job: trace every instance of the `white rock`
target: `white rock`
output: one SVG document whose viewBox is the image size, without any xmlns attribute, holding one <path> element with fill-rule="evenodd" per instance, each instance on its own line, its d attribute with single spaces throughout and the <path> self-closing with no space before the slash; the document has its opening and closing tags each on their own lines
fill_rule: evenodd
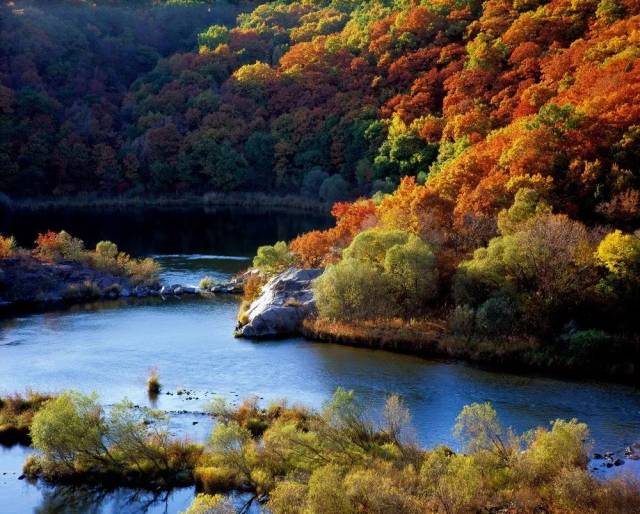
<svg viewBox="0 0 640 514">
<path fill-rule="evenodd" d="M 312 286 L 312 281 L 318 277 L 323 271 L 316 269 L 298 269 L 292 268 L 272 278 L 262 289 L 261 295 L 252 303 L 247 313 L 248 322 L 238 330 L 238 335 L 250 338 L 276 337 L 295 333 L 304 319 L 315 314 L 315 303 Z"/>
</svg>

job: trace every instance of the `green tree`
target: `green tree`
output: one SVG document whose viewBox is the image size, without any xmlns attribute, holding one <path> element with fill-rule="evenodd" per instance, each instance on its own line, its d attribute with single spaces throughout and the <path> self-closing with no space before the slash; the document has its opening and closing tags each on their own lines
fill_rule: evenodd
<svg viewBox="0 0 640 514">
<path fill-rule="evenodd" d="M 466 451 L 473 453 L 488 451 L 497 455 L 506 463 L 510 453 L 510 433 L 504 429 L 499 421 L 495 409 L 487 402 L 482 404 L 475 403 L 471 405 L 465 406 L 457 418 L 454 433 L 463 443 Z"/>
<path fill-rule="evenodd" d="M 104 439 L 107 429 L 102 408 L 98 404 L 96 395 L 83 395 L 77 392 L 68 391 L 49 401 L 35 414 L 31 427 L 31 436 L 34 448 L 42 452 L 46 462 L 63 465 L 73 472 L 78 464 L 102 462 L 106 459 Z"/>
<path fill-rule="evenodd" d="M 198 43 L 201 49 L 203 47 L 210 49 L 215 49 L 218 45 L 228 43 L 229 39 L 229 29 L 222 25 L 210 25 L 207 30 L 198 34 Z"/>
<path fill-rule="evenodd" d="M 336 174 L 328 177 L 322 183 L 319 190 L 319 195 L 321 200 L 329 204 L 332 204 L 336 202 L 348 200 L 351 196 L 350 191 L 350 187 L 347 181 L 340 175 Z"/>
<path fill-rule="evenodd" d="M 253 266 L 262 272 L 268 275 L 284 271 L 293 264 L 293 258 L 289 250 L 287 243 L 280 241 L 272 245 L 268 245 L 259 247 L 253 261 Z"/>
<path fill-rule="evenodd" d="M 427 244 L 416 236 L 400 230 L 371 229 L 360 233 L 343 252 L 343 258 L 338 264 L 328 267 L 315 284 L 318 308 L 321 316 L 331 319 L 366 319 L 387 318 L 399 315 L 410 317 L 421 312 L 427 301 L 435 296 L 437 289 L 437 271 L 435 255 Z"/>
</svg>

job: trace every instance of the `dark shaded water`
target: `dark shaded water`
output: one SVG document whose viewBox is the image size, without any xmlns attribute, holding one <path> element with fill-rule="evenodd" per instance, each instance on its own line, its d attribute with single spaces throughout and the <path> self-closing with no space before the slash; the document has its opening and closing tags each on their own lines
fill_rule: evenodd
<svg viewBox="0 0 640 514">
<path fill-rule="evenodd" d="M 97 392 L 106 405 L 126 397 L 140 404 L 146 404 L 145 380 L 151 367 L 157 367 L 165 392 L 185 388 L 195 391 L 196 400 L 187 400 L 182 396 L 161 395 L 156 406 L 171 411 L 189 411 L 173 417 L 173 431 L 204 441 L 211 428 L 209 419 L 199 414 L 211 397 L 221 394 L 234 401 L 253 394 L 267 401 L 283 398 L 318 407 L 340 386 L 353 390 L 378 413 L 388 393 L 399 393 L 409 404 L 420 441 L 427 446 L 442 443 L 455 444 L 450 433 L 457 414 L 466 403 L 492 401 L 503 421 L 519 431 L 546 424 L 554 418 L 577 418 L 590 424 L 597 449 L 616 450 L 640 438 L 640 391 L 626 386 L 487 372 L 461 363 L 430 361 L 410 356 L 310 342 L 298 338 L 256 343 L 232 338 L 238 299 L 223 297 L 209 300 L 195 299 L 114 303 L 105 305 L 77 307 L 63 311 L 20 317 L 0 322 L 0 394 L 28 389 L 56 392 L 68 388 Z M 260 243 L 294 237 L 299 231 L 326 224 L 326 220 L 297 216 L 188 212 L 136 213 L 131 221 L 123 213 L 106 220 L 66 213 L 63 222 L 56 217 L 4 220 L 4 227 L 12 223 L 20 237 L 30 240 L 38 230 L 65 228 L 90 242 L 108 237 L 136 255 L 156 254 L 164 267 L 163 277 L 169 282 L 194 283 L 207 274 L 223 278 L 248 265 L 242 257 L 253 254 Z M 53 512 L 140 512 L 178 512 L 185 509 L 194 494 L 190 487 L 156 499 L 148 495 L 121 490 L 106 496 L 101 492 L 46 488 L 16 480 L 27 449 L 0 450 L 0 513 Z"/>
<path fill-rule="evenodd" d="M 253 256 L 258 246 L 292 238 L 299 234 L 315 228 L 325 228 L 331 225 L 331 219 L 327 216 L 305 214 L 287 215 L 270 211 L 259 212 L 240 209 L 211 208 L 157 209 L 134 208 L 126 210 L 96 210 L 64 209 L 0 212 L 0 233 L 14 235 L 22 246 L 31 247 L 38 234 L 50 230 L 64 230 L 84 240 L 89 248 L 101 240 L 108 239 L 117 243 L 120 248 L 137 256 L 151 254 L 213 254 L 235 256 Z"/>
</svg>

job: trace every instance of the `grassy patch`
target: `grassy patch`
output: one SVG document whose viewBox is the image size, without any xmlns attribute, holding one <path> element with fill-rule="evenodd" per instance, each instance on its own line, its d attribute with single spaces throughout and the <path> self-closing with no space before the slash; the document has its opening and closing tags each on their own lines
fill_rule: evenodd
<svg viewBox="0 0 640 514">
<path fill-rule="evenodd" d="M 0 444 L 10 446 L 17 444 L 29 445 L 31 441 L 29 432 L 34 415 L 51 397 L 50 395 L 42 394 L 29 391 L 25 395 L 15 394 L 4 398 L 0 398 Z"/>
</svg>

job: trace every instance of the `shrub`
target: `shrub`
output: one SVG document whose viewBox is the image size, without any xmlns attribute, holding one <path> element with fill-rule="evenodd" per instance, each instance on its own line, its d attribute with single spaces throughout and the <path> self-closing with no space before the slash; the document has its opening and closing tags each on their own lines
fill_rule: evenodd
<svg viewBox="0 0 640 514">
<path fill-rule="evenodd" d="M 83 241 L 70 235 L 64 231 L 57 233 L 49 230 L 48 232 L 39 234 L 36 240 L 36 246 L 33 252 L 36 257 L 46 261 L 55 262 L 65 260 L 81 262 L 86 259 L 86 254 Z"/>
<path fill-rule="evenodd" d="M 151 285 L 157 283 L 160 266 L 157 262 L 150 258 L 140 259 L 136 259 L 124 252 L 120 252 L 116 244 L 110 241 L 100 241 L 96 246 L 95 250 L 91 255 L 91 263 L 95 269 L 105 272 L 127 277 L 135 285 Z"/>
<path fill-rule="evenodd" d="M 64 299 L 70 301 L 90 300 L 99 298 L 101 294 L 100 288 L 93 282 L 87 279 L 84 283 L 69 284 L 63 292 Z"/>
<path fill-rule="evenodd" d="M 40 453 L 29 462 L 24 471 L 53 482 L 64 481 L 71 479 L 103 482 L 107 479 L 119 483 L 141 483 L 148 487 L 157 485 L 162 488 L 178 485 L 188 485 L 193 481 L 191 472 L 201 454 L 201 447 L 182 441 L 170 440 L 166 415 L 150 409 L 139 409 L 127 400 L 113 405 L 107 415 L 97 401 L 97 396 L 68 391 L 49 401 L 34 415 L 31 430 L 34 448 Z"/>
<path fill-rule="evenodd" d="M 483 484 L 482 469 L 472 456 L 455 454 L 445 447 L 440 447 L 428 453 L 423 462 L 420 472 L 420 476 L 424 491 L 436 501 L 440 508 L 433 510 L 447 512 L 477 512 L 481 502 L 481 495 L 483 491 Z"/>
<path fill-rule="evenodd" d="M 160 264 L 151 258 L 135 259 L 125 256 L 128 258 L 124 259 L 124 267 L 125 275 L 130 279 L 133 284 L 144 285 L 152 285 L 158 283 L 158 275 L 160 271 Z M 122 254 L 119 254 L 119 261 Z"/>
<path fill-rule="evenodd" d="M 339 388 L 321 412 L 308 414 L 303 423 L 267 413 L 287 411 L 280 406 L 263 410 L 252 400 L 235 409 L 220 401 L 215 409 L 221 421 L 214 429 L 210 452 L 203 457 L 206 467 L 196 469 L 200 487 L 242 487 L 254 492 L 254 498 L 268 496 L 268 509 L 275 514 L 330 513 L 415 514 L 427 512 L 459 513 L 492 511 L 501 512 L 603 512 L 636 513 L 640 500 L 640 485 L 630 481 L 602 481 L 592 478 L 586 470 L 588 433 L 586 426 L 575 421 L 555 421 L 550 430 L 540 428 L 519 437 L 502 427 L 492 406 L 488 403 L 469 405 L 459 415 L 455 431 L 464 443 L 466 454 L 457 454 L 443 446 L 428 451 L 413 449 L 398 436 L 409 415 L 396 396 L 388 400 L 385 423 L 377 425 L 368 420 L 368 414 L 351 392 Z M 246 428 L 254 418 L 269 419 L 268 426 L 262 435 L 252 434 Z"/>
<path fill-rule="evenodd" d="M 597 263 L 603 266 L 613 275 L 622 278 L 640 277 L 640 238 L 629 234 L 623 234 L 619 229 L 608 234 L 600 243 L 595 253 Z"/>
<path fill-rule="evenodd" d="M 149 376 L 147 380 L 147 390 L 150 396 L 156 396 L 160 393 L 161 389 L 161 385 L 159 380 L 159 376 L 157 371 L 154 367 L 151 371 Z"/>
<path fill-rule="evenodd" d="M 306 500 L 308 489 L 306 484 L 296 482 L 288 480 L 285 480 L 278 483 L 274 490 L 270 493 L 269 498 L 268 506 L 271 511 L 280 514 L 302 514 L 304 511 L 304 504 Z"/>
<path fill-rule="evenodd" d="M 0 259 L 11 257 L 13 256 L 17 247 L 15 239 L 11 236 L 7 236 L 7 237 L 0 235 Z"/>
<path fill-rule="evenodd" d="M 463 443 L 466 450 L 471 453 L 477 453 L 483 451 L 488 451 L 495 454 L 505 461 L 508 459 L 510 451 L 510 435 L 499 422 L 496 411 L 489 402 L 481 404 L 475 403 L 464 407 L 456 420 L 456 424 L 454 428 L 454 433 Z"/>
<path fill-rule="evenodd" d="M 47 464 L 56 465 L 61 465 L 73 471 L 79 465 L 101 460 L 104 450 L 103 438 L 107 432 L 102 410 L 98 405 L 96 395 L 87 396 L 74 392 L 66 392 L 48 401 L 35 415 L 32 423 L 31 432 L 34 447 L 41 452 Z"/>
<path fill-rule="evenodd" d="M 199 490 L 204 490 L 210 492 L 217 492 L 228 491 L 236 487 L 236 476 L 234 471 L 227 467 L 219 465 L 213 466 L 201 465 L 194 468 L 194 478 Z"/>
<path fill-rule="evenodd" d="M 462 262 L 458 268 L 454 281 L 454 296 L 457 304 L 469 304 L 476 307 L 492 296 L 504 295 L 515 299 L 518 310 L 539 333 L 548 329 L 554 315 L 587 300 L 597 281 L 591 237 L 584 225 L 559 215 L 543 214 L 529 220 L 515 233 L 492 239 L 487 247 L 476 250 L 472 259 Z"/>
<path fill-rule="evenodd" d="M 199 284 L 199 288 L 204 291 L 208 291 L 212 289 L 216 284 L 217 283 L 215 279 L 209 276 L 206 276 L 200 280 Z"/>
<path fill-rule="evenodd" d="M 520 454 L 516 462 L 516 468 L 522 480 L 534 486 L 549 483 L 565 469 L 584 469 L 588 463 L 589 443 L 589 431 L 587 425 L 574 419 L 569 421 L 557 420 L 552 423 L 551 430 L 540 428 L 535 430 L 526 452 Z"/>
<path fill-rule="evenodd" d="M 349 514 L 353 512 L 350 506 L 342 480 L 344 472 L 339 466 L 333 465 L 327 465 L 314 471 L 309 479 L 308 491 L 306 504 L 309 511 L 312 512 L 332 514 Z"/>
<path fill-rule="evenodd" d="M 19 442 L 30 443 L 29 432 L 34 415 L 52 396 L 36 393 L 30 390 L 25 397 L 19 394 L 0 399 L 0 443 L 7 443 L 11 444 Z"/>
<path fill-rule="evenodd" d="M 281 240 L 273 245 L 268 245 L 259 247 L 253 261 L 253 266 L 267 275 L 281 272 L 285 270 L 293 264 L 293 258 L 286 243 Z"/>
<path fill-rule="evenodd" d="M 380 317 L 385 318 L 402 315 L 408 318 L 422 313 L 427 302 L 434 297 L 437 289 L 437 271 L 435 257 L 429 246 L 416 236 L 399 230 L 370 229 L 359 234 L 343 252 L 343 258 L 338 264 L 328 267 L 315 283 L 316 299 L 320 316 L 334 320 L 372 320 Z"/>
<path fill-rule="evenodd" d="M 361 319 L 374 319 L 395 314 L 395 306 L 389 300 L 389 284 L 386 277 L 372 267 L 357 260 L 345 257 L 339 264 L 327 267 L 323 274 L 315 281 L 314 286 L 315 295 L 318 311 L 320 316 L 327 319 L 349 321 Z"/>
<path fill-rule="evenodd" d="M 475 310 L 467 304 L 456 306 L 449 316 L 449 329 L 455 334 L 467 337 L 470 337 L 473 333 L 475 329 Z"/>
<path fill-rule="evenodd" d="M 566 345 L 565 354 L 572 360 L 586 364 L 602 364 L 603 361 L 613 349 L 613 338 L 604 331 L 591 329 L 592 330 L 582 330 L 574 332 L 562 338 Z"/>
<path fill-rule="evenodd" d="M 426 243 L 416 236 L 410 235 L 405 244 L 397 244 L 391 247 L 386 253 L 384 263 L 384 271 L 388 275 L 395 301 L 400 305 L 406 317 L 422 312 L 428 301 L 436 296 L 438 275 L 435 256 L 431 249 Z"/>
<path fill-rule="evenodd" d="M 101 271 L 115 273 L 119 271 L 117 263 L 118 249 L 117 245 L 109 241 L 100 241 L 96 246 L 93 258 L 93 263 L 95 268 Z"/>
<path fill-rule="evenodd" d="M 477 309 L 476 316 L 476 325 L 479 330 L 488 335 L 507 335 L 513 332 L 517 316 L 515 309 L 515 302 L 507 297 L 492 297 L 487 300 Z"/>
</svg>

